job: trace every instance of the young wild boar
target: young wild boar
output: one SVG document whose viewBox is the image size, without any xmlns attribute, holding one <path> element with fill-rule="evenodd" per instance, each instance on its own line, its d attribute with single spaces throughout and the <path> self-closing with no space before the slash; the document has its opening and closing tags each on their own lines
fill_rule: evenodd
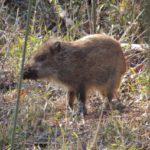
<svg viewBox="0 0 150 150">
<path fill-rule="evenodd" d="M 30 63 L 25 67 L 23 79 L 52 79 L 64 85 L 68 88 L 68 102 L 69 106 L 73 109 L 73 104 L 76 96 L 79 101 L 79 112 L 85 114 L 87 113 L 85 104 L 86 100 L 86 96 L 89 89 L 95 88 L 100 91 L 102 95 L 108 99 L 110 103 L 113 97 L 119 87 L 122 75 L 126 72 L 126 64 L 124 56 L 119 43 L 114 39 L 108 36 L 99 34 L 93 34 L 95 35 L 90 35 L 82 38 L 78 40 L 71 42 L 65 42 L 58 39 L 52 38 L 45 43 L 41 47 L 33 57 Z"/>
</svg>

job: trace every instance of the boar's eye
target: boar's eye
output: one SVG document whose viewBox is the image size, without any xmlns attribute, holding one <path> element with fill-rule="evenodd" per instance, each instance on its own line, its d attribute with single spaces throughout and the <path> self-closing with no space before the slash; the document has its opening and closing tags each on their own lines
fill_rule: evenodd
<svg viewBox="0 0 150 150">
<path fill-rule="evenodd" d="M 46 59 L 46 55 L 44 54 L 45 55 L 41 55 L 36 58 L 37 61 L 41 62 L 45 60 Z"/>
</svg>

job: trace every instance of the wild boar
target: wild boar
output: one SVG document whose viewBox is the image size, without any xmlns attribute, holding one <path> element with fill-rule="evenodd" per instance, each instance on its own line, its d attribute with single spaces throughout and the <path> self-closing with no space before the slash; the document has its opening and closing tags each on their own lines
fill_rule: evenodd
<svg viewBox="0 0 150 150">
<path fill-rule="evenodd" d="M 124 74 L 126 70 L 126 64 L 124 56 L 120 45 L 118 41 L 106 35 L 96 34 L 92 34 L 94 35 L 89 35 L 82 38 L 78 40 L 72 41 L 63 41 L 59 39 L 55 38 L 51 38 L 46 42 L 38 49 L 36 53 L 31 59 L 29 64 L 25 66 L 23 78 L 26 79 L 51 79 L 60 83 L 66 86 L 68 90 L 68 104 L 72 110 L 75 98 L 79 99 L 79 112 L 85 114 L 87 113 L 86 106 L 86 97 L 89 90 L 93 88 L 99 90 L 102 95 L 108 99 L 108 102 L 111 102 L 114 95 L 117 91 L 121 82 L 121 78 Z"/>
</svg>

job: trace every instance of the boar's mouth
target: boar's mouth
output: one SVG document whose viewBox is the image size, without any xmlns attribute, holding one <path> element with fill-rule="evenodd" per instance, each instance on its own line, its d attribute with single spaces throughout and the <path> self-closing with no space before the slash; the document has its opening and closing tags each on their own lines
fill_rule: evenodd
<svg viewBox="0 0 150 150">
<path fill-rule="evenodd" d="M 36 80 L 38 77 L 38 71 L 34 69 L 29 68 L 25 68 L 24 71 L 23 75 L 23 79 L 27 79 Z"/>
</svg>

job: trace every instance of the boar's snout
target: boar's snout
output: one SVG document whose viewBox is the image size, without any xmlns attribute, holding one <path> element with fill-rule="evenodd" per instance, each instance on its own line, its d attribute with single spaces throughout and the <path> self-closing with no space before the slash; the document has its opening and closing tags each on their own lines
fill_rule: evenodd
<svg viewBox="0 0 150 150">
<path fill-rule="evenodd" d="M 32 68 L 32 67 L 27 66 L 24 68 L 23 79 L 29 79 L 33 80 L 38 78 L 38 71 Z"/>
</svg>

